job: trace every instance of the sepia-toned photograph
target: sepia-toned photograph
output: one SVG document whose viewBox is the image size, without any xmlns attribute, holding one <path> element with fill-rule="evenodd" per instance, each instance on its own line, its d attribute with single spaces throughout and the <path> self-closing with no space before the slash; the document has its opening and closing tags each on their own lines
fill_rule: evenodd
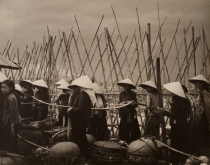
<svg viewBox="0 0 210 165">
<path fill-rule="evenodd" d="M 0 0 L 0 165 L 210 165 L 210 44 L 210 0 L 35 0 Z"/>
</svg>

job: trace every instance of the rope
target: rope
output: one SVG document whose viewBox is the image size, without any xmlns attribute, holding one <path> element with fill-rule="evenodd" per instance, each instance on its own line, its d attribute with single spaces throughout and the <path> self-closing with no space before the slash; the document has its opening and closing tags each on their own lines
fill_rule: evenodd
<svg viewBox="0 0 210 165">
<path fill-rule="evenodd" d="M 186 153 L 173 148 L 158 140 L 155 140 L 155 142 L 157 142 L 169 149 L 178 153 L 182 154 L 186 156 L 193 157 L 195 159 L 199 160 L 203 162 L 203 160 L 198 157 L 197 157 L 193 155 L 188 154 Z"/>
<path fill-rule="evenodd" d="M 41 148 L 45 150 L 50 152 L 50 150 L 44 147 L 38 145 L 27 140 L 22 137 L 18 134 L 16 135 L 22 140 L 28 143 L 29 144 L 30 144 L 39 148 Z"/>
<path fill-rule="evenodd" d="M 12 154 L 13 153 L 8 153 L 5 151 L 0 150 L 0 156 L 7 156 L 17 158 L 26 158 L 24 156 Z"/>
<path fill-rule="evenodd" d="M 120 103 L 122 104 L 117 104 L 113 107 L 107 108 L 90 108 L 93 110 L 104 110 L 117 109 L 122 108 L 131 104 L 133 102 L 129 101 L 124 104 Z M 72 106 L 67 106 L 54 104 L 48 103 L 38 99 L 34 97 L 33 97 L 35 100 L 42 103 L 50 106 L 54 106 L 68 108 L 72 108 Z M 113 104 L 107 104 L 111 106 Z M 120 106 L 115 106 L 118 105 Z"/>
</svg>

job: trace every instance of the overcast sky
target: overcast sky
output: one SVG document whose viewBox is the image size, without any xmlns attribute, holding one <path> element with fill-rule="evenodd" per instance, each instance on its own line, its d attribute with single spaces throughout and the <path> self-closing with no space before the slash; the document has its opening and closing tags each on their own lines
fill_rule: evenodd
<svg viewBox="0 0 210 165">
<path fill-rule="evenodd" d="M 65 31 L 68 35 L 72 26 L 74 31 L 77 31 L 74 15 L 76 15 L 82 34 L 87 45 L 90 45 L 103 14 L 105 16 L 100 29 L 100 34 L 104 29 L 102 28 L 106 27 L 112 31 L 116 26 L 115 20 L 111 9 L 111 5 L 113 6 L 123 38 L 127 36 L 131 39 L 135 29 L 138 29 L 138 23 L 136 13 L 136 6 L 138 9 L 140 21 L 143 31 L 146 31 L 147 27 L 147 23 L 151 23 L 152 33 L 152 40 L 154 41 L 156 37 L 158 29 L 158 18 L 157 3 L 159 3 L 160 13 L 160 21 L 162 22 L 167 15 L 167 18 L 162 30 L 165 39 L 171 40 L 173 35 L 179 18 L 180 18 L 180 26 L 179 35 L 183 37 L 183 28 L 187 28 L 187 27 L 191 20 L 194 27 L 197 35 L 203 24 L 209 44 L 210 34 L 210 0 L 158 0 L 160 1 L 152 0 L 0 0 L 0 52 L 2 52 L 8 40 L 13 43 L 12 47 L 16 48 L 19 47 L 21 52 L 23 52 L 26 45 L 32 46 L 34 41 L 37 43 L 42 43 L 43 35 L 47 33 L 47 25 L 49 26 L 50 34 L 58 37 L 59 31 Z"/>
</svg>

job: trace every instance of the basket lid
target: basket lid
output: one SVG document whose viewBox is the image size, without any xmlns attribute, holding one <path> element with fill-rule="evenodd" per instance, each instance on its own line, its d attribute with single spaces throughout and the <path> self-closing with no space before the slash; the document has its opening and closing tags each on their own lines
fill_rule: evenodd
<svg viewBox="0 0 210 165">
<path fill-rule="evenodd" d="M 99 147 L 101 147 L 111 149 L 121 149 L 121 146 L 118 144 L 113 142 L 103 141 L 97 141 L 92 144 Z"/>
<path fill-rule="evenodd" d="M 153 155 L 157 154 L 157 149 L 156 145 L 151 139 L 147 138 L 141 138 L 138 140 L 134 141 L 131 143 L 129 145 L 127 149 L 127 153 L 135 155 Z"/>
<path fill-rule="evenodd" d="M 53 146 L 50 152 L 50 156 L 53 157 L 72 157 L 80 155 L 80 150 L 78 146 L 74 143 L 70 142 L 60 142 Z"/>
</svg>

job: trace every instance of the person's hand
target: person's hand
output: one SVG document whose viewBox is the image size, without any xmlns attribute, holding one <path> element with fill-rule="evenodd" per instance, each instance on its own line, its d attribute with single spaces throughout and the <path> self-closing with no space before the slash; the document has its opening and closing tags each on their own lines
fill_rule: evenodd
<svg viewBox="0 0 210 165">
<path fill-rule="evenodd" d="M 165 109 L 163 108 L 157 107 L 159 108 L 157 108 L 159 113 L 164 113 Z"/>
<path fill-rule="evenodd" d="M 132 100 L 131 103 L 132 106 L 135 106 L 136 104 L 135 100 Z"/>
<path fill-rule="evenodd" d="M 73 108 L 74 107 L 69 107 L 71 108 L 68 108 L 67 112 L 69 113 Z"/>
</svg>

